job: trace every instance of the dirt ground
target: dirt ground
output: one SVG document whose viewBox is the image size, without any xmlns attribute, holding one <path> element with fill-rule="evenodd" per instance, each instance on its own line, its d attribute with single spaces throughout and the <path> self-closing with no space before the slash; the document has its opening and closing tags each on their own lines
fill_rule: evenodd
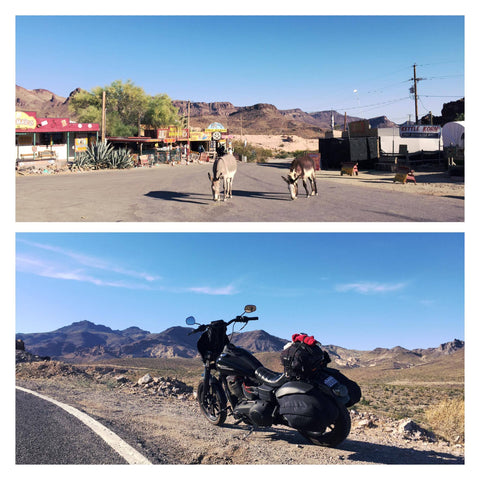
<svg viewBox="0 0 480 480">
<path fill-rule="evenodd" d="M 281 464 L 290 465 L 316 465 L 415 464 L 464 464 L 464 444 L 453 444 L 414 432 L 407 431 L 400 422 L 370 414 L 352 411 L 352 429 L 348 438 L 337 448 L 318 447 L 311 444 L 293 429 L 283 426 L 275 426 L 250 430 L 246 424 L 236 425 L 230 417 L 224 427 L 217 427 L 210 424 L 201 413 L 197 402 L 192 395 L 163 396 L 153 388 L 147 388 L 128 381 L 119 383 L 112 375 L 117 375 L 114 370 L 104 375 L 95 370 L 94 377 L 85 371 L 56 362 L 49 365 L 34 363 L 24 365 L 17 373 L 17 385 L 36 391 L 82 410 L 112 430 L 137 449 L 154 464 L 174 464 L 178 465 L 207 464 L 226 465 L 230 464 L 267 465 Z"/>
<path fill-rule="evenodd" d="M 234 140 L 238 141 L 242 140 L 246 140 L 248 144 L 271 150 L 278 151 L 293 152 L 303 150 L 318 151 L 318 139 L 307 139 L 293 135 L 290 138 L 294 141 L 285 141 L 286 136 L 278 135 L 234 135 Z"/>
</svg>

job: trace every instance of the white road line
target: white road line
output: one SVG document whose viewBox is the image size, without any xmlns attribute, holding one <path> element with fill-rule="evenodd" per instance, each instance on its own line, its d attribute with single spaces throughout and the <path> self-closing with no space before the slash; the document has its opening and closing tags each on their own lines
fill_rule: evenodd
<svg viewBox="0 0 480 480">
<path fill-rule="evenodd" d="M 55 400 L 51 398 L 22 387 L 16 386 L 16 389 L 29 393 L 52 403 L 63 409 L 81 421 L 90 428 L 130 464 L 135 465 L 149 465 L 152 463 L 145 457 L 136 450 L 129 445 L 117 435 L 103 425 L 86 414 L 73 407 Z"/>
</svg>

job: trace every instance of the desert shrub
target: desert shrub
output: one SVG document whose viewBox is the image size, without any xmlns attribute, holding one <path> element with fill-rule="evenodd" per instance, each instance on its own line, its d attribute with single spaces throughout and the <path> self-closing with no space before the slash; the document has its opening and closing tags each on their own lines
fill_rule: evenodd
<svg viewBox="0 0 480 480">
<path fill-rule="evenodd" d="M 294 158 L 303 157 L 303 156 L 308 154 L 309 153 L 318 153 L 318 151 L 317 151 L 298 150 L 297 150 L 290 154 L 290 156 L 293 156 Z"/>
<path fill-rule="evenodd" d="M 463 442 L 465 433 L 465 414 L 464 399 L 457 398 L 455 399 L 447 399 L 426 409 L 425 416 L 433 431 L 438 435 L 449 441 L 457 443 Z"/>
<path fill-rule="evenodd" d="M 235 153 L 241 157 L 246 156 L 248 162 L 255 162 L 260 163 L 264 162 L 268 158 L 273 157 L 273 152 L 269 149 L 265 149 L 257 146 L 249 145 L 250 144 L 244 145 L 242 142 L 236 141 L 232 143 L 233 145 Z"/>
<path fill-rule="evenodd" d="M 281 159 L 285 159 L 293 156 L 292 155 L 292 154 L 288 152 L 284 151 L 280 151 L 282 152 L 278 152 L 275 154 L 275 158 Z"/>
</svg>

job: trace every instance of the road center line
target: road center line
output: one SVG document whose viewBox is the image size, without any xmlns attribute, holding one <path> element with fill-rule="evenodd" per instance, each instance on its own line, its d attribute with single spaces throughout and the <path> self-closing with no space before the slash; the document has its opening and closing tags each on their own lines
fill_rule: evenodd
<svg viewBox="0 0 480 480">
<path fill-rule="evenodd" d="M 52 403 L 63 409 L 81 421 L 98 435 L 112 448 L 128 462 L 128 464 L 137 465 L 149 465 L 152 463 L 149 460 L 128 444 L 116 434 L 103 425 L 86 414 L 71 406 L 60 402 L 31 390 L 22 387 L 16 386 L 17 389 L 36 396 Z"/>
</svg>

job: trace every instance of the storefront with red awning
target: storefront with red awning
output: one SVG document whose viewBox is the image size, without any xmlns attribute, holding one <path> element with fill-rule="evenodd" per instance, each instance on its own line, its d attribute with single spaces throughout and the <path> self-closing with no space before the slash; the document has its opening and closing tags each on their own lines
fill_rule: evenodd
<svg viewBox="0 0 480 480">
<path fill-rule="evenodd" d="M 37 117 L 36 112 L 29 111 L 25 112 L 17 111 L 15 117 L 15 135 L 17 159 L 17 165 L 21 166 L 27 163 L 43 161 L 61 163 L 65 164 L 75 158 L 77 154 L 87 149 L 89 145 L 97 141 L 100 128 L 98 123 L 81 123 L 73 122 L 68 118 Z"/>
</svg>

